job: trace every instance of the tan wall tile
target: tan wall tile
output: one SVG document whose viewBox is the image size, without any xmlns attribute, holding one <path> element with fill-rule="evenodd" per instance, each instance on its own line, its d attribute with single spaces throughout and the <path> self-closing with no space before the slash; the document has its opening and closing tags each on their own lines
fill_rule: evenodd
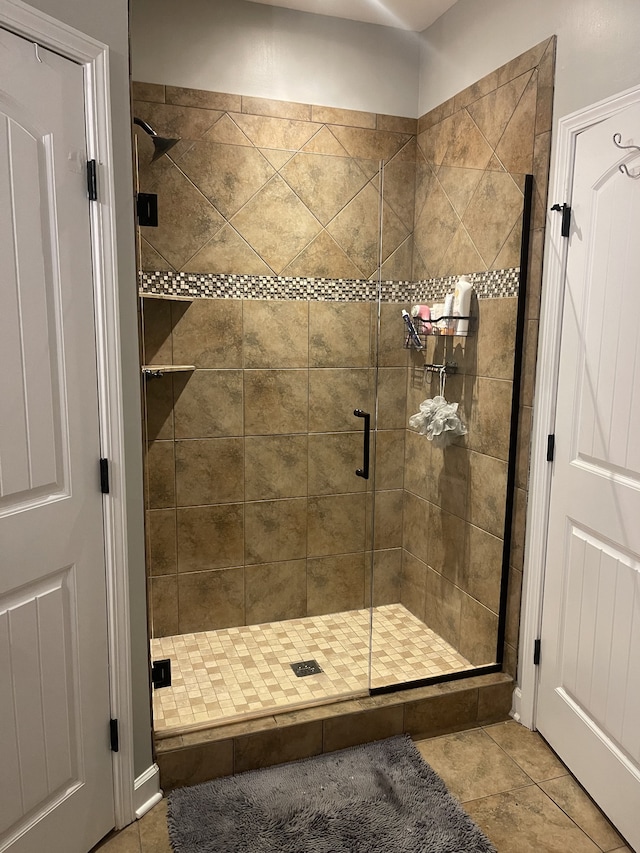
<svg viewBox="0 0 640 853">
<path fill-rule="evenodd" d="M 308 370 L 244 370 L 244 400 L 245 404 L 244 423 L 246 435 L 275 434 L 306 433 L 308 426 Z"/>
<path fill-rule="evenodd" d="M 403 733 L 403 706 L 397 706 L 365 711 L 347 716 L 324 720 L 323 726 L 324 734 L 324 751 L 328 752 L 390 737 Z"/>
<path fill-rule="evenodd" d="M 405 452 L 405 430 L 397 429 L 395 430 L 378 430 L 376 438 L 375 486 L 377 490 L 384 489 L 401 489 L 403 485 L 403 468 Z"/>
<path fill-rule="evenodd" d="M 493 664 L 496 660 L 496 654 L 498 619 L 497 615 L 463 592 L 461 604 L 461 622 L 459 642 L 457 647 L 461 654 L 475 665 Z"/>
<path fill-rule="evenodd" d="M 385 115 L 379 113 L 376 118 L 376 129 L 384 131 L 388 131 L 404 133 L 415 135 L 417 132 L 417 119 L 413 118 Z"/>
<path fill-rule="evenodd" d="M 494 612 L 498 612 L 499 606 L 501 582 L 503 553 L 503 539 L 492 535 L 481 529 L 468 523 L 467 530 L 466 553 L 463 572 L 459 585 L 464 591 Z"/>
<path fill-rule="evenodd" d="M 307 548 L 307 501 L 303 498 L 296 499 L 254 502 L 245 503 L 245 564 L 269 563 L 296 559 L 305 557 Z"/>
<path fill-rule="evenodd" d="M 224 225 L 224 218 L 213 205 L 169 157 L 165 156 L 140 170 L 140 191 L 157 194 L 159 214 L 158 227 L 145 226 L 141 227 L 141 234 L 175 269 L 179 269 Z"/>
<path fill-rule="evenodd" d="M 318 302 L 312 301 L 309 305 L 309 367 L 368 367 L 370 363 L 370 343 L 369 338 L 370 316 L 370 306 L 367 302 L 351 303 Z"/>
<path fill-rule="evenodd" d="M 259 190 L 233 218 L 232 222 L 233 226 L 255 250 L 262 259 L 278 274 L 320 233 L 322 226 L 286 183 L 276 174 L 270 181 Z"/>
<path fill-rule="evenodd" d="M 508 719 L 511 709 L 513 700 L 514 684 L 512 680 L 508 679 L 501 683 L 486 686 L 479 689 L 477 718 L 479 723 L 486 724 L 490 722 L 498 722 Z"/>
<path fill-rule="evenodd" d="M 309 371 L 309 432 L 320 432 L 352 431 L 361 421 L 357 420 L 353 413 L 356 408 L 371 412 L 372 406 L 373 378 L 368 368 L 314 368 Z"/>
<path fill-rule="evenodd" d="M 176 539 L 176 513 L 174 509 L 162 509 L 158 510 L 148 510 L 146 514 L 146 554 L 148 571 L 150 575 L 157 576 L 174 574 L 177 570 Z"/>
<path fill-rule="evenodd" d="M 323 753 L 322 721 L 313 721 L 291 726 L 275 731 L 250 734 L 234 739 L 234 772 L 239 773 L 249 770 L 304 758 Z"/>
<path fill-rule="evenodd" d="M 306 104 L 253 97 L 243 96 L 241 113 L 244 113 L 307 121 L 312 120 L 312 107 Z"/>
<path fill-rule="evenodd" d="M 245 499 L 250 502 L 278 498 L 307 496 L 308 437 L 304 435 L 277 435 L 275 436 L 246 436 L 245 441 Z"/>
<path fill-rule="evenodd" d="M 243 308 L 243 347 L 245 368 L 302 368 L 308 366 L 308 303 L 303 301 L 245 300 Z"/>
<path fill-rule="evenodd" d="M 241 438 L 217 438 L 213 439 L 182 440 L 176 442 L 176 482 L 177 502 L 179 506 L 194 506 L 242 501 L 244 497 L 244 485 L 242 473 L 244 462 L 243 442 Z"/>
<path fill-rule="evenodd" d="M 321 106 L 313 105 L 311 109 L 312 117 L 314 121 L 328 124 L 375 129 L 377 125 L 376 114 L 360 111 Z"/>
<path fill-rule="evenodd" d="M 174 430 L 173 385 L 173 377 L 166 374 L 161 377 L 155 377 L 145 376 L 143 380 L 146 406 L 145 411 L 145 437 L 147 441 L 164 440 L 173 440 L 175 436 Z"/>
<path fill-rule="evenodd" d="M 177 439 L 234 436 L 243 435 L 243 378 L 241 370 L 224 370 L 198 369 L 191 374 L 174 378 L 175 400 L 174 410 L 175 416 L 175 434 Z"/>
<path fill-rule="evenodd" d="M 296 618 L 307 615 L 307 577 L 305 560 L 294 560 L 245 567 L 245 598 L 246 622 L 251 625 Z"/>
<path fill-rule="evenodd" d="M 145 364 L 169 364 L 173 363 L 171 332 L 172 332 L 171 305 L 168 300 L 154 299 L 144 299 L 142 303 L 142 334 L 143 356 Z"/>
<path fill-rule="evenodd" d="M 424 562 L 427 562 L 430 524 L 430 514 L 431 504 L 425 500 L 405 491 L 403 518 L 403 548 Z"/>
<path fill-rule="evenodd" d="M 147 481 L 146 486 L 147 508 L 156 509 L 175 506 L 176 502 L 174 447 L 173 441 L 154 441 L 148 445 L 146 458 Z"/>
<path fill-rule="evenodd" d="M 428 622 L 425 618 L 425 605 L 427 578 L 427 566 L 403 548 L 402 560 L 400 602 L 419 619 Z"/>
<path fill-rule="evenodd" d="M 512 566 L 521 571 L 523 567 L 524 557 L 524 545 L 526 521 L 527 492 L 521 489 L 516 489 L 514 499 L 512 529 L 511 554 L 510 562 Z"/>
<path fill-rule="evenodd" d="M 179 614 L 179 633 L 190 633 L 213 630 L 245 624 L 244 603 L 244 568 L 227 568 L 193 573 L 182 573 L 178 575 L 178 594 L 180 603 Z"/>
<path fill-rule="evenodd" d="M 404 731 L 414 735 L 431 736 L 446 732 L 454 731 L 460 727 L 467 727 L 475 722 L 478 708 L 478 689 L 462 689 L 418 701 L 411 701 L 406 703 L 404 717 Z"/>
<path fill-rule="evenodd" d="M 241 106 L 241 96 L 212 92 L 205 90 L 194 89 L 170 86 L 166 86 L 166 102 L 172 104 L 208 109 L 231 111 L 239 111 Z"/>
<path fill-rule="evenodd" d="M 509 574 L 505 641 L 513 647 L 517 647 L 518 641 L 520 622 L 521 597 L 522 591 L 522 572 L 510 567 Z"/>
<path fill-rule="evenodd" d="M 375 491 L 374 542 L 369 542 L 370 536 L 366 537 L 370 546 L 376 550 L 402 547 L 403 533 L 403 516 L 404 494 L 401 488 L 391 490 Z M 370 528 L 371 520 L 371 514 L 369 510 L 367 520 L 368 528 Z M 372 495 L 371 491 L 368 496 L 371 501 Z"/>
<path fill-rule="evenodd" d="M 480 312 L 477 337 L 471 341 L 471 347 L 477 347 L 477 362 L 475 371 L 477 375 L 498 379 L 513 379 L 513 359 L 515 340 L 515 323 L 517 308 L 517 298 L 504 298 L 502 299 L 487 299 L 477 300 Z"/>
<path fill-rule="evenodd" d="M 361 466 L 363 453 L 362 446 L 363 441 L 361 432 L 342 432 L 330 434 L 311 434 L 308 438 L 308 495 L 329 495 L 365 491 L 366 481 L 362 478 L 356 476 L 355 471 Z"/>
<path fill-rule="evenodd" d="M 395 548 L 387 550 L 375 551 L 373 555 L 373 591 L 371 591 L 371 572 L 368 561 L 365 565 L 365 606 L 378 606 L 400 602 L 401 590 L 402 548 Z"/>
<path fill-rule="evenodd" d="M 308 559 L 307 564 L 307 614 L 311 616 L 360 609 L 365 606 L 365 558 L 363 553 L 350 554 Z M 362 640 L 369 640 L 364 634 Z"/>
<path fill-rule="evenodd" d="M 195 572 L 218 568 L 239 566 L 243 565 L 244 549 L 244 532 L 243 527 L 244 509 L 242 504 L 224 504 L 215 506 L 182 508 L 177 510 L 177 546 L 178 572 Z"/>
<path fill-rule="evenodd" d="M 192 364 L 199 368 L 223 368 L 242 367 L 242 301 L 233 299 L 227 300 L 199 299 L 189 303 L 173 303 L 172 310 L 174 356 L 177 364 Z"/>
<path fill-rule="evenodd" d="M 465 384 L 465 393 L 471 396 L 471 417 L 467 420 L 469 432 L 467 438 L 467 445 L 471 450 L 497 457 L 506 461 L 509 454 L 512 396 L 512 381 L 478 377 L 473 377 L 472 381 Z"/>
<path fill-rule="evenodd" d="M 428 530 L 425 535 L 428 541 L 428 563 L 431 568 L 452 582 L 459 585 L 463 575 L 466 545 L 467 523 L 461 518 L 446 512 L 431 504 Z"/>
<path fill-rule="evenodd" d="M 482 454 L 472 452 L 468 455 L 470 464 L 469 471 L 470 482 L 469 521 L 475 525 L 498 537 L 503 536 L 504 528 L 507 473 L 507 462 Z"/>
<path fill-rule="evenodd" d="M 179 633 L 178 608 L 177 575 L 150 578 L 148 587 L 149 593 L 149 623 L 152 637 L 174 636 Z"/>
<path fill-rule="evenodd" d="M 194 747 L 164 752 L 157 755 L 157 760 L 160 770 L 160 778 L 162 787 L 165 792 L 171 791 L 175 788 L 196 784 L 229 775 L 233 774 L 233 740 L 212 742 Z"/>
<path fill-rule="evenodd" d="M 320 556 L 358 552 L 364 550 L 365 538 L 366 508 L 365 493 L 311 497 L 308 501 L 308 556 Z"/>
<path fill-rule="evenodd" d="M 462 601 L 464 594 L 461 590 L 443 576 L 428 568 L 426 576 L 425 605 L 425 623 L 433 630 L 456 648 L 460 649 L 460 639 L 462 615 Z"/>
<path fill-rule="evenodd" d="M 132 96 L 132 100 L 136 100 L 163 103 L 165 102 L 165 86 L 160 84 L 132 81 L 131 86 Z"/>
</svg>

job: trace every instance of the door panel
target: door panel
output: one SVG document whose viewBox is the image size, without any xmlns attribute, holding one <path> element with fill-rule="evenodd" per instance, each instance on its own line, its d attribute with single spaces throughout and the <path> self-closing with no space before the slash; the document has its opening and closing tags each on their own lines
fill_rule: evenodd
<svg viewBox="0 0 640 853">
<path fill-rule="evenodd" d="M 33 44 L 0 29 L 0 277 L 3 299 L 0 315 L 0 395 L 3 423 L 0 432 L 0 643 L 0 753 L 2 757 L 0 850 L 15 853 L 84 853 L 114 825 L 112 766 L 109 739 L 108 655 L 103 527 L 98 465 L 100 453 L 89 209 L 83 166 L 86 155 L 83 68 L 41 48 L 37 57 Z"/>
<path fill-rule="evenodd" d="M 640 144 L 640 106 L 636 105 L 582 132 L 577 139 L 572 200 L 573 224 L 568 253 L 558 388 L 555 459 L 552 486 L 543 609 L 542 648 L 537 726 L 633 846 L 640 847 L 637 806 L 640 801 L 640 474 L 636 419 L 640 404 L 640 356 L 638 324 L 640 313 L 640 243 L 636 235 L 640 216 L 640 184 L 619 172 L 623 158 L 613 142 L 613 133 L 622 132 L 623 142 Z M 628 153 L 625 161 L 632 170 L 640 166 L 640 156 Z"/>
</svg>

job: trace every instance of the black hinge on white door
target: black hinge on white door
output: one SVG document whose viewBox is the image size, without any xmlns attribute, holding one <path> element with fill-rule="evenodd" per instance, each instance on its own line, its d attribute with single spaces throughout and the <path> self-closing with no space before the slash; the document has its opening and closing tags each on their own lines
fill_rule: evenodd
<svg viewBox="0 0 640 853">
<path fill-rule="evenodd" d="M 571 220 L 571 215 L 572 211 L 570 206 L 566 203 L 561 204 L 557 203 L 550 208 L 553 211 L 562 213 L 561 236 L 567 238 L 570 236 Z"/>
<path fill-rule="evenodd" d="M 87 161 L 87 182 L 88 196 L 90 201 L 97 201 L 98 197 L 97 192 L 97 170 L 96 159 Z"/>
<path fill-rule="evenodd" d="M 118 719 L 110 719 L 110 747 L 113 752 L 119 752 L 119 723 Z"/>
<path fill-rule="evenodd" d="M 547 451 L 546 458 L 548 462 L 554 461 L 555 453 L 555 434 L 549 434 L 547 440 Z"/>
<path fill-rule="evenodd" d="M 538 637 L 534 642 L 534 652 L 533 661 L 536 666 L 540 664 L 541 650 L 541 641 Z"/>
<path fill-rule="evenodd" d="M 101 492 L 104 494 L 109 494 L 110 490 L 109 473 L 109 462 L 107 458 L 102 458 L 99 460 L 100 474 L 100 480 Z"/>
</svg>

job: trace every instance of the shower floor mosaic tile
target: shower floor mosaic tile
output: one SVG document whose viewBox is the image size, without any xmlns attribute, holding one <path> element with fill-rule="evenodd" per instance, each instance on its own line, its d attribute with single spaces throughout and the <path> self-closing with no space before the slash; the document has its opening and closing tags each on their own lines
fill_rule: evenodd
<svg viewBox="0 0 640 853">
<path fill-rule="evenodd" d="M 155 689 L 153 699 L 155 733 L 166 736 L 234 721 L 365 694 L 369 688 L 369 634 L 371 615 L 368 609 L 161 638 L 151 640 L 152 660 L 171 658 L 172 687 Z M 472 667 L 470 663 L 450 645 L 398 603 L 374 608 L 371 662 L 371 686 L 376 687 L 436 676 Z M 315 659 L 323 670 L 320 674 L 301 677 L 295 675 L 289 664 Z"/>
</svg>

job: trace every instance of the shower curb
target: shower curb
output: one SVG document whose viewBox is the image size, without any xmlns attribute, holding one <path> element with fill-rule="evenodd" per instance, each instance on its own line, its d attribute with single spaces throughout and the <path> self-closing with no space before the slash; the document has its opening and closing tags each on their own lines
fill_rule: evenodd
<svg viewBox="0 0 640 853">
<path fill-rule="evenodd" d="M 272 715 L 262 718 L 224 725 L 180 735 L 155 738 L 156 761 L 160 768 L 161 787 L 164 791 L 250 770 L 304 758 L 405 733 L 417 738 L 437 736 L 509 719 L 514 683 L 511 677 L 501 672 L 439 684 Z"/>
</svg>

